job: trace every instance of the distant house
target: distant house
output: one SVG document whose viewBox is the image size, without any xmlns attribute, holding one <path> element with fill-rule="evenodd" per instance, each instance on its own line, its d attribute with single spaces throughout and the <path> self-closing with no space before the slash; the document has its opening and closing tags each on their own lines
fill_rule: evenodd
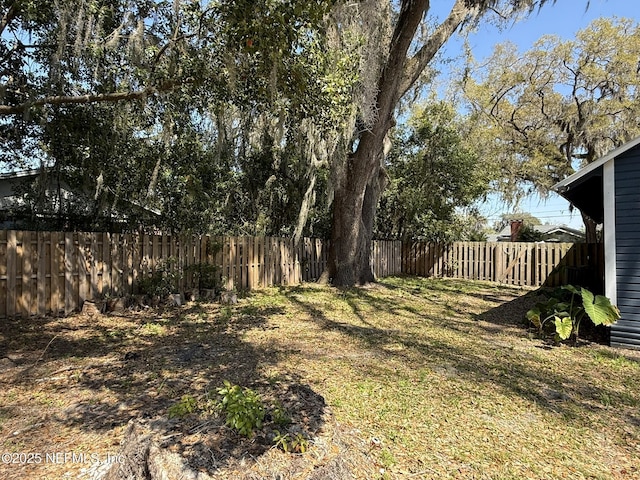
<svg viewBox="0 0 640 480">
<path fill-rule="evenodd" d="M 640 348 L 640 136 L 616 149 L 555 185 L 554 189 L 597 223 L 603 223 L 603 230 L 605 257 L 605 293 L 620 309 L 621 319 L 611 327 L 610 345 Z"/>
<path fill-rule="evenodd" d="M 32 202 L 34 185 L 42 173 L 41 169 L 33 169 L 0 174 L 0 228 L 5 229 L 16 229 L 29 228 L 34 214 L 31 207 Z M 65 184 L 54 187 L 54 185 L 49 185 L 44 188 L 43 194 L 52 197 L 52 192 L 55 188 L 59 194 L 55 197 L 66 198 L 72 196 L 68 186 Z M 50 205 L 47 209 L 51 214 L 59 211 L 60 206 Z"/>
<path fill-rule="evenodd" d="M 88 231 L 99 230 L 120 231 L 131 227 L 132 220 L 155 219 L 159 216 L 160 212 L 126 201 L 118 202 L 126 208 L 110 208 L 108 214 L 96 215 L 96 203 L 92 193 L 71 187 L 69 182 L 62 176 L 54 175 L 41 169 L 32 169 L 0 174 L 0 229 L 59 230 L 83 230 Z"/>
<path fill-rule="evenodd" d="M 557 243 L 561 242 L 572 243 L 579 243 L 585 241 L 585 236 L 583 232 L 563 225 L 535 225 L 531 227 L 542 235 L 541 241 L 548 242 L 553 242 Z M 488 236 L 488 241 L 507 242 L 512 241 L 512 225 L 508 225 L 498 233 Z"/>
</svg>

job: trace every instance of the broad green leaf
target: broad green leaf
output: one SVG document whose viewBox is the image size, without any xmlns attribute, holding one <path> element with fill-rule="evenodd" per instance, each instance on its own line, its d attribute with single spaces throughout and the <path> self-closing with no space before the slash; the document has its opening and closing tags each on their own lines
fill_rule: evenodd
<svg viewBox="0 0 640 480">
<path fill-rule="evenodd" d="M 526 312 L 526 317 L 532 324 L 538 328 L 542 327 L 541 326 L 541 317 L 540 319 L 541 311 L 537 308 L 535 308 L 530 310 Z"/>
<path fill-rule="evenodd" d="M 544 306 L 544 308 L 546 308 L 550 309 L 556 306 L 559 302 L 560 301 L 556 298 L 550 298 Z"/>
<path fill-rule="evenodd" d="M 566 286 L 562 286 L 561 288 L 575 294 L 580 294 L 580 289 L 577 288 L 572 285 L 564 285 Z"/>
<path fill-rule="evenodd" d="M 573 325 L 572 321 L 570 317 L 565 317 L 561 318 L 556 316 L 554 321 L 556 329 L 556 332 L 560 338 L 560 339 L 565 340 L 569 338 L 573 330 Z"/>
<path fill-rule="evenodd" d="M 595 296 L 589 291 L 585 289 L 582 289 L 582 298 L 585 311 L 594 324 L 598 325 L 602 324 L 606 325 L 610 325 L 620 318 L 620 313 L 617 307 L 611 303 L 607 297 L 600 295 Z"/>
</svg>

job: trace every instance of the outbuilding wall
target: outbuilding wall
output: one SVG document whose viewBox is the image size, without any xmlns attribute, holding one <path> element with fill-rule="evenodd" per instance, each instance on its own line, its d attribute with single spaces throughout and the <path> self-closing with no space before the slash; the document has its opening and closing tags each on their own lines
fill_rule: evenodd
<svg viewBox="0 0 640 480">
<path fill-rule="evenodd" d="M 614 161 L 615 175 L 615 232 L 616 288 L 617 296 L 616 301 L 621 313 L 621 318 L 611 329 L 611 345 L 636 348 L 640 348 L 640 146 L 637 146 L 617 156 Z"/>
</svg>

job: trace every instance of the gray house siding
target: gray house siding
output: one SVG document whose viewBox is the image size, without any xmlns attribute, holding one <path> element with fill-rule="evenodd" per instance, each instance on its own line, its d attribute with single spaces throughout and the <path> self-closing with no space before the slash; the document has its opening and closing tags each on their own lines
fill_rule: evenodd
<svg viewBox="0 0 640 480">
<path fill-rule="evenodd" d="M 614 158 L 615 178 L 615 243 L 617 304 L 621 313 L 621 319 L 611 327 L 611 345 L 640 348 L 640 146 L 636 146 Z"/>
</svg>

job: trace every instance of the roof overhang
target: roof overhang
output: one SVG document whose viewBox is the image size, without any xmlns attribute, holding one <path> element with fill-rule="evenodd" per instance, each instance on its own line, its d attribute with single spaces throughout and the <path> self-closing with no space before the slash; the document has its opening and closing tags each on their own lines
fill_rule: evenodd
<svg viewBox="0 0 640 480">
<path fill-rule="evenodd" d="M 603 169 L 604 165 L 623 153 L 640 144 L 640 137 L 638 137 L 611 151 L 607 154 L 596 161 L 590 164 L 553 186 L 552 189 L 568 200 L 583 213 L 587 215 L 597 223 L 603 223 L 604 217 L 603 178 Z"/>
</svg>

